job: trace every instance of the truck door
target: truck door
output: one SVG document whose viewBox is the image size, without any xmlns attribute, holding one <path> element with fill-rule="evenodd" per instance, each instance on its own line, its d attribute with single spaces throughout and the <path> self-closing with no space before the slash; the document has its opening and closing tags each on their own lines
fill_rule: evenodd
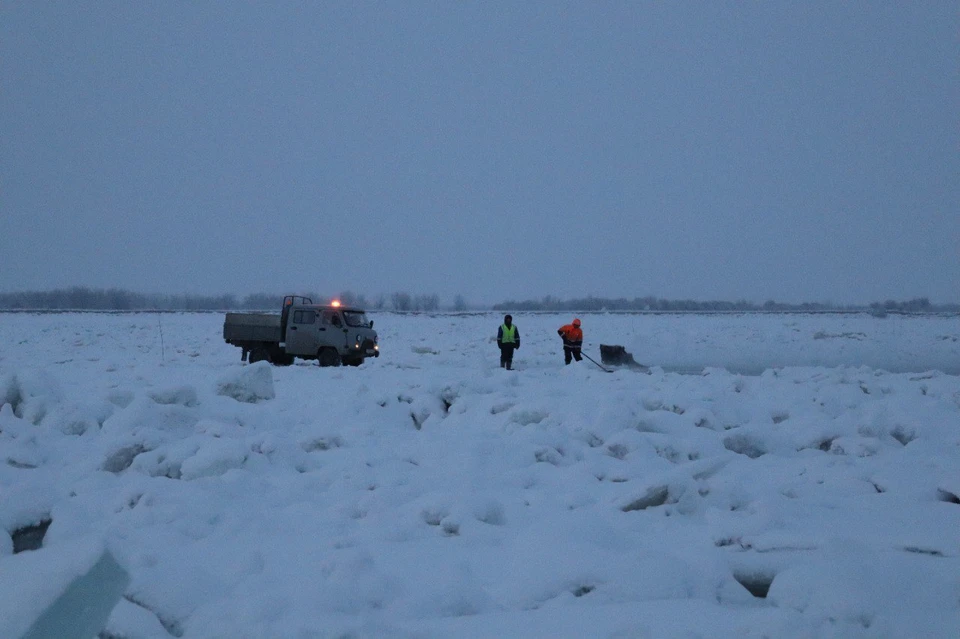
<svg viewBox="0 0 960 639">
<path fill-rule="evenodd" d="M 321 327 L 318 321 L 317 312 L 311 309 L 293 309 L 288 320 L 285 352 L 294 355 L 316 355 L 318 348 L 318 331 Z"/>
<path fill-rule="evenodd" d="M 343 324 L 342 317 L 338 311 L 330 310 L 324 310 L 322 313 L 322 326 L 328 330 L 322 339 L 325 343 L 336 348 L 341 352 L 346 344 L 346 329 Z"/>
</svg>

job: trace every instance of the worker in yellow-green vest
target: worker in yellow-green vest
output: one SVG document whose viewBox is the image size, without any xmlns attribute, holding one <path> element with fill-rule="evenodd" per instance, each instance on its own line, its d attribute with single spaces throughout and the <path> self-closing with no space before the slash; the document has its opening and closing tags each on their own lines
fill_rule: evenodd
<svg viewBox="0 0 960 639">
<path fill-rule="evenodd" d="M 511 371 L 514 350 L 519 348 L 520 344 L 520 338 L 518 329 L 512 322 L 512 316 L 508 314 L 504 317 L 503 324 L 499 327 L 497 337 L 497 343 L 501 351 L 500 366 Z"/>
</svg>

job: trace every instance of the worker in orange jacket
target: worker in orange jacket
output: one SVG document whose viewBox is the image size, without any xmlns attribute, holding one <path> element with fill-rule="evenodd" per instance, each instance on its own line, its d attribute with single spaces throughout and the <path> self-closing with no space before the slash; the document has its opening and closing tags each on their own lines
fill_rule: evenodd
<svg viewBox="0 0 960 639">
<path fill-rule="evenodd" d="M 563 345 L 565 365 L 570 365 L 572 358 L 581 361 L 581 352 L 583 337 L 583 333 L 580 327 L 582 322 L 576 317 L 571 324 L 564 325 L 557 331 L 563 340 Z"/>
</svg>

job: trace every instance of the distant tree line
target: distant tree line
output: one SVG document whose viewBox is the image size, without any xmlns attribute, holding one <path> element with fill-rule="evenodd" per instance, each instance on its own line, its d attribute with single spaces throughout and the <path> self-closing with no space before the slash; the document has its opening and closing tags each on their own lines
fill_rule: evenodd
<svg viewBox="0 0 960 639">
<path fill-rule="evenodd" d="M 117 311 L 140 310 L 209 310 L 237 308 L 238 299 L 232 295 L 208 296 L 183 294 L 177 295 L 144 294 L 118 289 L 92 289 L 79 287 L 46 291 L 28 291 L 12 293 L 0 293 L 0 309 L 9 310 L 27 309 L 48 310 L 113 310 Z"/>
<path fill-rule="evenodd" d="M 142 294 L 120 289 L 93 289 L 82 287 L 46 291 L 29 291 L 0 294 L 0 310 L 191 311 L 220 311 L 235 310 L 270 311 L 279 309 L 284 295 L 261 293 L 245 295 Z M 879 316 L 894 313 L 960 312 L 960 304 L 932 304 L 928 298 L 917 298 L 904 301 L 887 300 L 864 306 L 845 306 L 828 303 L 811 303 L 789 304 L 769 300 L 760 305 L 744 300 L 722 301 L 670 300 L 656 297 L 618 298 L 594 297 L 563 299 L 548 295 L 538 300 L 509 301 L 492 305 L 492 311 L 599 311 L 712 312 L 802 311 L 811 312 L 850 311 L 869 311 Z M 457 295 L 451 305 L 442 305 L 438 295 L 401 292 L 370 297 L 351 291 L 344 291 L 336 295 L 309 293 L 302 294 L 318 303 L 339 299 L 343 304 L 372 310 L 405 312 L 466 311 L 472 309 L 462 295 Z"/>
<path fill-rule="evenodd" d="M 234 295 L 150 294 L 137 293 L 121 289 L 92 289 L 84 287 L 72 287 L 47 291 L 29 291 L 10 293 L 0 293 L 0 310 L 88 310 L 111 311 L 144 311 L 148 310 L 175 311 L 278 310 L 281 306 L 284 295 L 257 293 L 239 297 Z M 441 309 L 440 296 L 398 292 L 389 296 L 381 294 L 369 302 L 365 295 L 346 290 L 338 295 L 310 293 L 302 294 L 319 304 L 338 298 L 344 305 L 378 310 L 415 311 L 436 311 Z M 460 295 L 454 301 L 454 310 L 467 310 L 467 304 Z"/>
<path fill-rule="evenodd" d="M 870 305 L 871 310 L 878 311 L 903 312 L 929 312 L 939 310 L 940 307 L 935 306 L 926 298 L 917 298 L 902 302 L 898 302 L 893 300 L 887 300 L 881 303 L 877 302 Z M 957 305 L 953 305 L 953 310 L 957 309 Z"/>
<path fill-rule="evenodd" d="M 702 311 L 706 310 L 717 311 L 737 311 L 758 310 L 756 305 L 743 300 L 733 302 L 719 301 L 701 302 L 690 300 L 670 300 L 653 297 L 646 297 L 629 299 L 625 298 L 604 298 L 591 296 L 584 298 L 562 299 L 547 295 L 539 300 L 509 301 L 494 305 L 493 310 L 560 311 Z"/>
<path fill-rule="evenodd" d="M 837 305 L 830 303 L 783 303 L 769 300 L 760 305 L 745 300 L 731 301 L 672 300 L 654 297 L 622 298 L 608 298 L 592 297 L 568 299 L 561 299 L 551 296 L 546 296 L 538 300 L 509 301 L 493 305 L 493 310 L 536 311 L 644 311 L 667 312 L 693 311 L 698 312 L 770 312 L 783 311 L 804 312 L 859 311 L 869 310 L 876 313 L 893 312 L 921 313 L 926 312 L 960 312 L 960 304 L 933 305 L 927 298 L 918 298 L 902 302 L 889 300 L 867 306 Z"/>
</svg>

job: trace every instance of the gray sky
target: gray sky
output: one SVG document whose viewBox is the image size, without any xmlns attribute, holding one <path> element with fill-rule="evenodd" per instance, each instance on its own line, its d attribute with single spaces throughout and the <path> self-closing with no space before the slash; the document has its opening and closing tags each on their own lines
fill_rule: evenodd
<svg viewBox="0 0 960 639">
<path fill-rule="evenodd" d="M 3 2 L 0 14 L 0 292 L 82 286 L 162 293 L 334 292 L 463 294 L 469 302 L 592 295 L 855 303 L 925 296 L 936 302 L 960 302 L 960 13 L 955 2 L 276 2 Z"/>
</svg>

